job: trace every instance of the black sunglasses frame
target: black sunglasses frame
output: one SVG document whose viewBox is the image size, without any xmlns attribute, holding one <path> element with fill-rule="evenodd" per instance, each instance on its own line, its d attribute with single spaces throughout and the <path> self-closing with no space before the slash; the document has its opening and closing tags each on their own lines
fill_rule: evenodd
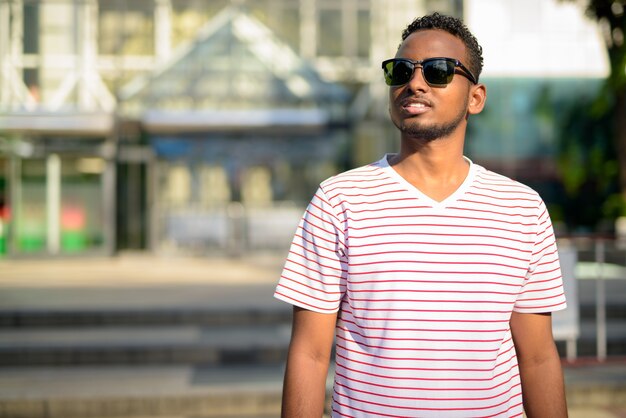
<svg viewBox="0 0 626 418">
<path fill-rule="evenodd" d="M 434 57 L 421 60 L 413 60 L 406 58 L 396 58 L 388 59 L 382 62 L 382 67 L 385 73 L 385 81 L 388 86 L 400 86 L 408 83 L 413 77 L 417 67 L 421 68 L 422 75 L 427 83 L 432 86 L 439 87 L 443 87 L 450 83 L 455 73 L 457 73 L 465 77 L 473 83 L 475 84 L 479 83 L 470 70 L 466 67 L 457 59 L 444 57 Z M 448 74 L 449 80 L 444 83 L 434 83 L 428 80 L 425 72 L 424 71 L 424 66 L 431 62 L 437 61 L 441 61 L 441 60 L 454 65 L 452 73 Z M 406 81 L 401 83 L 393 83 L 392 78 L 387 76 L 387 70 L 386 66 L 390 63 L 395 63 L 397 62 L 403 62 L 409 64 L 412 69 L 411 73 Z M 455 71 L 456 68 L 459 68 L 463 71 Z"/>
</svg>

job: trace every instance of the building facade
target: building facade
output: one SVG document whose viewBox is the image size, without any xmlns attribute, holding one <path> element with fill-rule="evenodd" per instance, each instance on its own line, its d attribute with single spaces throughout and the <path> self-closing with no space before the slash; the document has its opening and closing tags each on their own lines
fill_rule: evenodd
<svg viewBox="0 0 626 418">
<path fill-rule="evenodd" d="M 462 2 L 398 1 L 393 12 L 380 0 L 282 0 L 248 1 L 137 0 L 132 2 L 84 0 L 0 0 L 0 59 L 2 63 L 0 94 L 0 253 L 15 257 L 28 256 L 109 253 L 126 248 L 202 251 L 215 248 L 228 251 L 281 246 L 304 202 L 320 180 L 346 165 L 346 147 L 353 147 L 353 122 L 371 111 L 370 85 L 388 31 L 399 31 L 395 24 L 399 16 L 415 15 L 436 8 L 459 15 Z"/>
<path fill-rule="evenodd" d="M 581 40 L 597 34 L 575 4 L 532 1 L 516 12 L 516 1 L 405 0 L 355 0 L 0 0 L 0 256 L 14 257 L 107 254 L 126 249 L 203 253 L 217 251 L 238 254 L 244 251 L 285 247 L 304 206 L 320 181 L 335 172 L 372 161 L 396 148 L 398 136 L 387 120 L 386 88 L 381 81 L 380 62 L 394 53 L 405 25 L 414 17 L 434 10 L 464 18 L 486 48 L 484 80 L 497 105 L 473 122 L 467 153 L 473 158 L 521 180 L 545 167 L 544 177 L 554 176 L 555 133 L 532 110 L 544 87 L 571 101 L 573 86 L 596 89 L 607 67 L 587 74 L 569 73 L 570 85 L 557 80 L 565 75 L 545 68 L 533 73 L 545 57 L 530 62 L 496 54 L 508 47 L 493 40 L 537 47 L 552 29 L 557 52 L 570 42 L 572 30 Z M 594 37 L 585 53 L 598 51 L 598 36 Z M 579 60 L 567 68 L 589 68 L 588 61 Z"/>
</svg>

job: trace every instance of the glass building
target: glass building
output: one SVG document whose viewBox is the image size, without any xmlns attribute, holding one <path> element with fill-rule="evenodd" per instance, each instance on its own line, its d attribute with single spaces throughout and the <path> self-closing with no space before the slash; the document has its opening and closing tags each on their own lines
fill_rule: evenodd
<svg viewBox="0 0 626 418">
<path fill-rule="evenodd" d="M 0 0 L 0 257 L 57 256 L 103 254 L 128 249 L 192 253 L 222 252 L 236 254 L 250 250 L 285 248 L 304 207 L 320 181 L 338 171 L 374 161 L 398 146 L 398 134 L 388 121 L 387 90 L 380 73 L 380 62 L 395 53 L 402 29 L 415 17 L 432 11 L 463 17 L 485 48 L 484 80 L 490 96 L 486 111 L 471 121 L 466 151 L 473 160 L 495 170 L 546 189 L 548 203 L 560 180 L 555 157 L 558 150 L 560 115 L 567 104 L 595 94 L 605 73 L 579 71 L 607 61 L 577 5 L 558 1 L 470 0 L 393 0 L 345 0 Z M 539 66 L 553 62 L 562 71 L 563 54 L 567 55 L 567 74 Z"/>
<path fill-rule="evenodd" d="M 136 144 L 144 141 L 152 156 L 145 162 L 147 170 L 146 187 L 150 189 L 152 249 L 203 251 L 216 248 L 236 251 L 282 247 L 302 212 L 300 204 L 311 196 L 320 180 L 335 173 L 348 140 L 347 109 L 349 94 L 341 85 L 324 81 L 310 63 L 300 57 L 263 24 L 240 7 L 228 6 L 209 21 L 188 44 L 180 46 L 172 56 L 153 71 L 132 81 L 120 92 L 120 113 L 125 120 L 136 121 L 140 127 L 142 138 L 135 138 Z M 127 146 L 133 147 L 133 137 L 119 142 L 120 155 L 124 155 Z M 134 209 L 129 205 L 125 211 L 129 216 Z"/>
<path fill-rule="evenodd" d="M 379 52 L 388 50 L 387 33 L 399 18 L 437 9 L 459 16 L 462 2 L 397 0 L 397 9 L 390 10 L 382 0 L 263 0 L 255 1 L 133 0 L 0 0 L 0 58 L 3 68 L 0 81 L 0 257 L 108 254 L 125 248 L 175 251 L 240 250 L 283 246 L 310 195 L 321 179 L 379 153 L 385 142 L 376 139 L 376 122 L 364 122 L 355 129 L 355 121 L 371 118 L 374 101 L 369 84 L 378 67 Z M 359 146 L 358 131 L 370 136 L 371 146 Z"/>
</svg>

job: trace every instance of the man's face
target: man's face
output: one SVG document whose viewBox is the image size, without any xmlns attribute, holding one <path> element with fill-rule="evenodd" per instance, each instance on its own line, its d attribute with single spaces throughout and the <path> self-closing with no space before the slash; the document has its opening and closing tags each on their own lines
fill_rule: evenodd
<svg viewBox="0 0 626 418">
<path fill-rule="evenodd" d="M 465 77 L 455 74 L 451 83 L 443 87 L 434 87 L 427 84 L 423 77 L 421 68 L 416 68 L 412 78 L 407 84 L 390 87 L 389 93 L 390 119 L 403 134 L 418 139 L 429 141 L 449 135 L 466 122 L 470 87 L 472 83 Z M 459 59 L 463 64 L 468 65 L 465 46 L 461 40 L 443 30 L 420 30 L 411 34 L 402 44 L 395 57 L 416 60 L 422 60 L 435 57 L 445 57 Z"/>
</svg>

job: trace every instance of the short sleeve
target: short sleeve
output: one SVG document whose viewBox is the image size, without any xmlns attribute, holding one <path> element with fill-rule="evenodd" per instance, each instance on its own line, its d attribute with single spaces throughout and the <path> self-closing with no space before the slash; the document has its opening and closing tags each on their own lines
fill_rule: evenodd
<svg viewBox="0 0 626 418">
<path fill-rule="evenodd" d="M 320 187 L 306 209 L 295 234 L 278 284 L 274 294 L 276 298 L 306 309 L 323 313 L 333 313 L 338 311 L 345 289 L 347 270 L 345 256 L 343 228 L 322 188 Z"/>
<path fill-rule="evenodd" d="M 539 213 L 530 263 L 526 279 L 514 306 L 514 311 L 521 313 L 539 313 L 556 311 L 566 309 L 566 303 L 556 241 L 551 221 L 545 203 L 541 201 L 538 209 Z"/>
</svg>

